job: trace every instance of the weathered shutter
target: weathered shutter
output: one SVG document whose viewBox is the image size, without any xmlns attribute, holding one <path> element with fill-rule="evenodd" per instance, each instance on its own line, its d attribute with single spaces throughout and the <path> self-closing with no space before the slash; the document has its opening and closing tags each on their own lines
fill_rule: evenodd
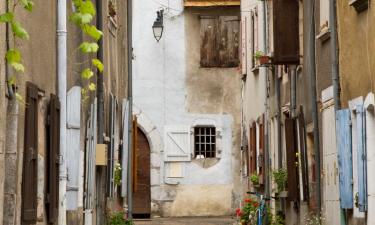
<svg viewBox="0 0 375 225">
<path fill-rule="evenodd" d="M 37 171 L 38 155 L 38 87 L 28 81 L 27 86 L 26 106 L 25 125 L 25 146 L 23 160 L 22 190 L 22 224 L 31 224 L 36 223 L 37 215 L 37 185 L 38 175 Z"/>
<path fill-rule="evenodd" d="M 107 176 L 107 194 L 109 197 L 113 197 L 114 187 L 114 163 L 115 143 L 115 129 L 116 109 L 116 99 L 111 93 L 110 95 L 110 102 L 109 119 L 110 139 L 108 155 Z"/>
<path fill-rule="evenodd" d="M 297 120 L 288 118 L 286 119 L 285 120 L 285 138 L 287 158 L 287 162 L 288 182 L 287 180 L 288 186 L 288 198 L 291 202 L 292 201 L 299 199 L 298 182 L 298 158 L 296 152 L 297 154 L 297 146 L 296 141 L 297 143 L 296 126 L 296 121 Z"/>
<path fill-rule="evenodd" d="M 245 16 L 244 15 L 241 21 L 241 62 L 242 74 L 247 74 L 247 59 L 248 61 L 247 54 L 247 40 L 248 42 L 247 27 L 248 22 L 247 19 L 249 19 Z"/>
<path fill-rule="evenodd" d="M 219 16 L 219 31 L 218 35 L 219 45 L 218 51 L 219 59 L 219 67 L 237 67 L 239 63 L 239 16 Z"/>
<path fill-rule="evenodd" d="M 299 0 L 273 0 L 273 24 L 274 32 L 273 30 L 274 49 L 273 64 L 299 64 Z"/>
<path fill-rule="evenodd" d="M 84 196 L 85 220 L 85 224 L 92 224 L 94 204 L 95 198 L 95 169 L 96 155 L 97 133 L 97 101 L 96 98 L 94 102 L 90 108 L 90 116 L 88 120 L 86 132 L 86 141 L 85 164 L 85 192 Z"/>
<path fill-rule="evenodd" d="M 256 126 L 255 122 L 253 122 L 250 128 L 250 133 L 249 131 L 250 137 L 249 136 L 250 145 L 249 143 L 250 149 L 250 160 L 249 158 L 250 164 L 250 174 L 248 175 L 254 174 L 256 171 L 257 164 L 256 166 L 257 158 L 256 160 L 257 155 L 256 148 Z"/>
<path fill-rule="evenodd" d="M 68 92 L 67 97 L 67 129 L 66 158 L 70 160 L 66 160 L 67 172 L 67 191 L 66 196 L 67 206 L 67 210 L 76 210 L 78 206 L 79 177 L 80 159 L 80 122 L 81 100 L 81 87 L 75 86 Z"/>
<path fill-rule="evenodd" d="M 339 173 L 340 195 L 340 205 L 342 209 L 353 209 L 353 187 L 352 164 L 352 147 L 351 124 L 351 117 L 349 109 L 344 109 L 337 111 L 336 116 L 336 122 L 337 144 L 338 159 L 339 169 Z"/>
<path fill-rule="evenodd" d="M 123 129 L 121 155 L 121 165 L 122 171 L 121 169 L 122 174 L 121 191 L 121 195 L 122 197 L 126 197 L 127 193 L 127 183 L 128 163 L 128 148 L 129 128 L 129 103 L 130 102 L 125 99 L 124 98 L 122 105 L 122 111 L 123 117 L 122 115 L 123 121 L 123 126 L 122 124 Z"/>
<path fill-rule="evenodd" d="M 168 162 L 179 161 L 191 161 L 191 149 L 190 145 L 191 141 L 190 134 L 190 127 L 188 126 L 165 126 L 164 131 L 165 152 L 165 156 L 164 160 Z"/>
<path fill-rule="evenodd" d="M 133 176 L 132 174 L 133 181 L 133 185 L 132 183 L 133 188 L 133 192 L 135 192 L 137 191 L 138 167 L 138 127 L 137 118 L 138 117 L 134 116 L 133 121 L 133 133 L 132 131 L 133 137 L 132 136 L 133 143 L 132 147 L 133 155 L 132 153 L 133 159 L 132 158 L 133 164 L 132 168 Z"/>
<path fill-rule="evenodd" d="M 306 143 L 306 133 L 304 116 L 302 107 L 301 105 L 300 115 L 299 113 L 298 119 L 299 133 L 298 131 L 299 136 L 300 164 L 301 162 L 300 168 L 302 175 L 302 185 L 301 189 L 303 192 L 303 200 L 306 201 L 309 199 L 309 193 L 308 172 L 308 157 Z"/>
<path fill-rule="evenodd" d="M 48 180 L 47 185 L 47 195 L 48 215 L 48 219 L 49 223 L 56 223 L 58 215 L 59 201 L 59 195 L 58 191 L 59 185 L 59 159 L 60 133 L 60 103 L 58 97 L 52 94 L 50 99 L 49 118 L 49 148 L 47 162 L 48 162 L 47 167 Z"/>
<path fill-rule="evenodd" d="M 201 67 L 214 67 L 218 66 L 219 62 L 218 55 L 218 51 L 217 51 L 219 44 L 218 35 L 218 17 L 214 16 L 201 16 L 200 18 L 201 22 L 200 33 L 201 40 L 200 55 L 200 63 Z"/>
<path fill-rule="evenodd" d="M 265 143 L 264 126 L 265 124 L 264 115 L 263 115 L 260 120 L 261 120 L 259 124 L 259 153 L 258 157 L 257 164 L 259 171 L 259 175 L 260 177 L 259 182 L 260 184 L 264 184 L 265 182 L 265 176 L 264 172 L 265 168 L 265 152 L 264 150 L 265 146 L 264 141 Z"/>
<path fill-rule="evenodd" d="M 365 110 L 363 105 L 359 105 L 356 107 L 357 135 L 357 147 L 358 151 L 357 155 L 358 173 L 358 203 L 360 212 L 367 212 L 367 158 L 366 135 L 366 127 L 365 114 Z"/>
</svg>

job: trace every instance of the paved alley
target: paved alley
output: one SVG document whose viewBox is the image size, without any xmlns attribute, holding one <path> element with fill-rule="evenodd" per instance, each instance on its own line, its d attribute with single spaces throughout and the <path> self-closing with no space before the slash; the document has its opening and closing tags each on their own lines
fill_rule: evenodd
<svg viewBox="0 0 375 225">
<path fill-rule="evenodd" d="M 231 225 L 235 224 L 235 219 L 228 217 L 216 217 L 204 218 L 196 217 L 192 218 L 190 217 L 187 217 L 183 218 L 156 218 L 148 220 L 137 220 L 135 221 L 135 225 L 188 225 L 192 224 L 197 225 Z"/>
</svg>

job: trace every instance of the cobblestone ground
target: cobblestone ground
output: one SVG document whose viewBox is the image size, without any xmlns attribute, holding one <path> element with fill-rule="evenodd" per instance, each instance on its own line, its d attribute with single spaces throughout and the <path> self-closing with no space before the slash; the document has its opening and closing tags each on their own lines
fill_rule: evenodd
<svg viewBox="0 0 375 225">
<path fill-rule="evenodd" d="M 155 218 L 148 220 L 135 220 L 135 225 L 233 225 L 235 224 L 235 220 L 233 218 L 227 217 L 204 218 L 201 217 L 195 217 L 191 218 Z"/>
</svg>

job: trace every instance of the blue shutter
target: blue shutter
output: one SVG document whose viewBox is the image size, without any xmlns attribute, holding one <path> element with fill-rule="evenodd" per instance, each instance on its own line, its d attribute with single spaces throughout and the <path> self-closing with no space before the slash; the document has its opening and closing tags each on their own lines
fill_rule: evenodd
<svg viewBox="0 0 375 225">
<path fill-rule="evenodd" d="M 336 122 L 337 144 L 339 169 L 340 200 L 340 205 L 342 209 L 353 209 L 353 186 L 352 163 L 352 144 L 350 111 L 351 110 L 347 109 L 337 111 L 336 116 Z"/>
<path fill-rule="evenodd" d="M 366 152 L 366 136 L 365 115 L 365 111 L 363 105 L 359 105 L 356 107 L 357 137 L 357 147 L 358 153 L 357 151 L 358 181 L 358 196 L 359 212 L 367 212 L 367 162 L 366 157 L 367 159 Z"/>
</svg>

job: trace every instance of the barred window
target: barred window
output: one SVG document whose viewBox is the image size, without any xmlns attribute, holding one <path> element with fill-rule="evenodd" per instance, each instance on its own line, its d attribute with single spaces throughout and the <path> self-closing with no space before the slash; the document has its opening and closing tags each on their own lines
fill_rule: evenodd
<svg viewBox="0 0 375 225">
<path fill-rule="evenodd" d="M 215 158 L 216 156 L 216 128 L 211 126 L 199 126 L 194 128 L 194 148 L 195 158 Z"/>
</svg>

